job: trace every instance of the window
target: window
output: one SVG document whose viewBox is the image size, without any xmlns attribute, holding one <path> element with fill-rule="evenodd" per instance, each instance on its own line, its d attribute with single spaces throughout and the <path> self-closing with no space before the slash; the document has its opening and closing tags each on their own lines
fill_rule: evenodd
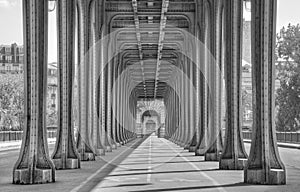
<svg viewBox="0 0 300 192">
<path fill-rule="evenodd" d="M 9 47 L 5 47 L 5 53 L 10 53 L 11 52 L 11 48 Z"/>
</svg>

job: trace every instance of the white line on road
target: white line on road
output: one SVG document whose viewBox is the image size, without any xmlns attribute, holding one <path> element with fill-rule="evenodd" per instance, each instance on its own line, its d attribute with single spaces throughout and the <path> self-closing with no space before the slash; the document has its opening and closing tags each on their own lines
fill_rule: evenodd
<svg viewBox="0 0 300 192">
<path fill-rule="evenodd" d="M 104 169 L 119 157 L 124 153 L 128 151 L 130 148 L 129 146 L 128 148 L 114 158 L 110 161 L 105 164 L 104 166 L 99 169 L 93 174 L 90 176 L 78 186 L 71 190 L 70 192 L 75 192 L 80 191 L 78 190 L 91 180 L 97 175 Z M 136 142 L 131 145 L 132 146 L 138 142 L 139 141 L 141 140 L 137 140 Z"/>
<path fill-rule="evenodd" d="M 151 153 L 152 141 L 152 137 L 150 134 L 150 139 L 149 143 L 150 141 L 149 148 L 148 163 L 148 170 L 147 173 L 148 171 L 147 178 L 147 183 L 150 183 L 151 181 Z"/>
<path fill-rule="evenodd" d="M 212 181 L 213 185 L 218 186 L 221 184 L 219 183 L 214 179 L 209 176 L 205 173 L 200 170 L 202 169 L 200 169 L 192 162 L 191 162 L 185 157 L 180 154 L 179 154 L 181 158 L 182 158 L 186 161 L 193 167 L 197 170 L 201 171 L 200 172 L 200 174 L 201 174 L 208 179 Z M 163 138 L 162 141 L 168 145 L 171 149 L 172 150 L 175 152 L 176 152 L 170 144 L 169 146 L 169 142 L 168 144 Z M 226 192 L 226 190 L 222 187 L 219 187 L 215 188 L 222 192 Z"/>
</svg>

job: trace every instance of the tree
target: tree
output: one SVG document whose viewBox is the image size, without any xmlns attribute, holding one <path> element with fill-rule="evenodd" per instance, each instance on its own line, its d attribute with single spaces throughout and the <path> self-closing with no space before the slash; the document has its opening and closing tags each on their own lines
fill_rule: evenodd
<svg viewBox="0 0 300 192">
<path fill-rule="evenodd" d="M 286 29 L 283 27 L 277 35 L 277 42 L 276 47 L 277 57 L 279 61 L 277 66 L 278 72 L 278 78 L 280 82 L 281 87 L 277 91 L 276 104 L 278 107 L 277 119 L 276 123 L 278 131 L 296 131 L 300 129 L 300 64 L 300 25 L 293 25 L 289 24 Z"/>
<path fill-rule="evenodd" d="M 3 130 L 17 129 L 21 129 L 23 121 L 24 92 L 23 78 L 23 74 L 0 74 L 0 110 L 1 108 L 0 115 L 1 126 Z"/>
<path fill-rule="evenodd" d="M 46 117 L 46 126 L 53 126 L 57 125 L 58 116 L 57 111 L 54 106 L 53 108 L 52 105 L 52 100 L 51 102 L 48 96 L 47 100 L 47 104 Z"/>
<path fill-rule="evenodd" d="M 0 130 L 22 130 L 24 119 L 24 74 L 16 74 L 8 73 L 6 74 L 0 74 Z M 56 109 L 52 105 L 51 99 L 48 95 L 47 101 L 46 122 L 47 126 L 52 126 L 57 124 L 57 113 Z M 49 91 L 49 86 L 47 90 Z"/>
<path fill-rule="evenodd" d="M 252 111 L 252 93 L 247 91 L 246 89 L 242 88 L 242 92 L 241 90 L 242 96 L 242 110 L 243 114 L 246 114 L 250 112 L 248 111 Z M 245 120 L 247 119 L 243 119 L 243 121 Z"/>
</svg>

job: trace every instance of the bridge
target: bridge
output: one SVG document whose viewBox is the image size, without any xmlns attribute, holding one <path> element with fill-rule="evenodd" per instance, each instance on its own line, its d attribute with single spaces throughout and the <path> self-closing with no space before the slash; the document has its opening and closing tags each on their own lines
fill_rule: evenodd
<svg viewBox="0 0 300 192">
<path fill-rule="evenodd" d="M 21 145 L 7 146 L 0 149 L 1 181 L 1 191 L 172 191 L 299 191 L 300 162 L 299 144 L 281 144 L 279 150 L 276 136 L 275 123 L 274 65 L 275 51 L 276 0 L 131 0 L 76 0 L 55 0 L 57 15 L 58 59 L 58 121 L 55 140 L 48 138 L 45 118 L 46 108 L 48 25 L 48 1 L 23 0 L 24 34 L 25 120 Z M 251 30 L 253 102 L 253 120 L 251 136 L 244 141 L 242 131 L 241 79 L 243 7 L 251 4 Z"/>
</svg>

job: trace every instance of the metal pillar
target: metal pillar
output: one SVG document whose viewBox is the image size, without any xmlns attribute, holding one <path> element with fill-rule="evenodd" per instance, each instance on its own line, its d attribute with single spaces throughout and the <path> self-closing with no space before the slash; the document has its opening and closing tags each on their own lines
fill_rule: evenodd
<svg viewBox="0 0 300 192">
<path fill-rule="evenodd" d="M 89 96 L 88 82 L 89 67 L 91 67 L 91 64 L 88 52 L 89 48 L 89 38 L 88 38 L 90 27 L 90 17 L 89 13 L 90 9 L 90 0 L 86 1 L 87 0 L 78 0 L 78 26 L 79 48 L 78 46 L 79 55 L 78 53 L 79 69 L 78 67 L 79 73 L 78 75 L 79 79 L 78 83 L 79 97 L 79 132 L 77 142 L 77 148 L 80 155 L 82 161 L 95 160 L 95 153 L 94 149 L 91 144 L 91 140 L 88 120 L 88 112 L 90 106 L 88 100 Z"/>
<path fill-rule="evenodd" d="M 100 125 L 101 115 L 99 107 L 100 107 L 100 86 L 101 70 L 99 65 L 101 58 L 101 43 L 99 46 L 99 41 L 101 41 L 103 28 L 102 25 L 102 5 L 103 7 L 102 1 L 95 1 L 95 10 L 94 8 L 91 20 L 92 26 L 91 36 L 92 42 L 91 40 L 92 48 L 92 60 L 93 60 L 91 72 L 92 82 L 91 81 L 92 87 L 91 93 L 92 95 L 91 100 L 92 114 L 89 114 L 93 117 L 92 130 L 92 142 L 96 155 L 105 155 L 105 150 L 102 144 L 101 139 L 101 127 Z"/>
<path fill-rule="evenodd" d="M 193 58 L 191 62 L 190 75 L 190 82 L 191 80 L 190 87 L 191 101 L 189 107 L 190 107 L 191 125 L 190 129 L 192 130 L 191 135 L 191 144 L 189 147 L 189 152 L 195 152 L 197 144 L 196 135 L 198 132 L 198 98 L 197 94 L 198 87 L 196 87 L 197 85 L 197 76 L 198 74 L 197 69 L 198 71 L 197 65 L 196 67 L 198 57 L 197 56 L 197 49 L 198 47 L 196 43 L 196 45 L 192 44 L 192 49 L 194 50 L 191 57 Z M 196 35 L 195 33 L 194 42 L 198 43 L 197 42 Z"/>
<path fill-rule="evenodd" d="M 182 57 L 184 58 L 184 62 L 186 66 L 186 71 L 185 69 L 186 75 L 184 72 L 182 75 L 183 94 L 182 100 L 184 104 L 184 119 L 183 119 L 185 123 L 184 126 L 184 138 L 183 145 L 184 149 L 189 149 L 190 141 L 190 125 L 191 125 L 189 113 L 189 104 L 190 100 L 189 87 L 189 83 L 187 79 L 189 78 L 190 74 L 190 63 L 189 58 L 185 55 Z"/>
<path fill-rule="evenodd" d="M 252 57 L 253 97 L 253 112 L 254 116 L 253 121 L 253 132 L 252 143 L 247 165 L 244 172 L 244 180 L 246 183 L 261 184 L 286 184 L 286 170 L 280 158 L 278 151 L 275 131 L 274 110 L 275 103 L 274 84 L 275 69 L 274 62 L 276 23 L 276 16 L 277 0 L 252 0 L 251 3 L 252 24 L 251 28 L 252 32 Z"/>
<path fill-rule="evenodd" d="M 49 157 L 46 133 L 46 124 L 45 120 L 46 108 L 47 71 L 47 50 L 48 40 L 47 36 L 48 30 L 48 1 L 23 0 L 24 34 L 24 44 L 25 52 L 24 57 L 25 101 L 24 111 L 25 113 L 25 118 L 23 138 L 19 157 L 13 169 L 13 184 L 30 184 L 54 182 L 55 180 L 55 169 L 53 163 Z"/>
<path fill-rule="evenodd" d="M 111 91 L 112 93 L 112 88 L 113 84 L 112 83 L 113 81 L 112 76 L 113 68 L 114 60 L 116 59 L 112 59 L 112 62 L 109 63 L 108 68 L 108 76 L 107 99 L 107 125 L 108 133 L 110 141 L 113 150 L 117 148 L 117 145 L 113 137 L 113 133 L 112 118 L 112 96 Z"/>
<path fill-rule="evenodd" d="M 226 131 L 225 144 L 223 152 L 220 161 L 219 165 L 220 169 L 230 169 L 239 170 L 244 169 L 244 167 L 248 157 L 245 151 L 244 146 L 242 139 L 241 124 L 241 120 L 242 116 L 241 111 L 241 72 L 242 54 L 241 50 L 242 46 L 242 11 L 243 1 L 237 0 L 228 0 L 225 4 L 225 37 L 224 42 L 226 47 L 225 49 L 226 53 L 225 62 L 226 76 L 225 74 L 226 82 L 227 100 Z"/>
<path fill-rule="evenodd" d="M 213 1 L 211 0 L 210 3 L 211 8 L 210 13 L 210 28 L 211 26 L 210 33 L 210 54 L 208 54 L 208 77 L 210 81 L 209 86 L 209 108 L 210 114 L 209 118 L 208 131 L 209 138 L 208 143 L 208 148 L 204 155 L 206 161 L 218 161 L 222 150 L 222 144 L 220 127 L 219 110 L 220 100 L 219 95 L 220 89 L 219 80 L 221 74 L 218 72 L 220 71 L 219 64 L 220 51 L 217 46 L 220 46 L 221 16 L 221 1 Z"/>
<path fill-rule="evenodd" d="M 207 71 L 207 66 L 205 60 L 205 54 L 206 50 L 204 45 L 205 41 L 205 38 L 207 34 L 206 23 L 207 17 L 205 14 L 205 10 L 204 1 L 202 0 L 199 3 L 198 7 L 199 19 L 200 30 L 199 35 L 200 44 L 198 45 L 197 54 L 198 58 L 197 61 L 199 61 L 198 69 L 199 73 L 198 79 L 198 83 L 197 87 L 200 89 L 197 91 L 199 96 L 198 100 L 199 106 L 199 124 L 197 138 L 196 136 L 197 143 L 195 151 L 195 155 L 197 156 L 204 155 L 207 145 L 207 92 L 208 92 L 206 83 Z"/>
<path fill-rule="evenodd" d="M 57 11 L 58 33 L 58 83 L 59 81 L 58 88 L 59 101 L 58 114 L 58 126 L 55 149 L 52 155 L 52 159 L 55 165 L 55 169 L 73 169 L 80 168 L 80 158 L 75 145 L 74 138 L 74 131 L 72 113 L 72 104 L 74 68 L 74 56 L 75 48 L 74 44 L 75 40 L 75 2 L 72 0 L 62 0 L 57 2 Z"/>
<path fill-rule="evenodd" d="M 116 85 L 114 83 L 117 79 L 117 67 L 119 60 L 119 55 L 116 55 L 114 59 L 114 64 L 112 68 L 112 82 L 114 86 L 113 85 L 112 90 L 114 94 L 112 96 L 112 127 L 113 139 L 115 142 L 117 147 L 120 147 L 120 140 L 118 134 L 119 130 L 118 132 L 117 112 L 117 107 L 116 102 L 117 96 Z"/>
</svg>

